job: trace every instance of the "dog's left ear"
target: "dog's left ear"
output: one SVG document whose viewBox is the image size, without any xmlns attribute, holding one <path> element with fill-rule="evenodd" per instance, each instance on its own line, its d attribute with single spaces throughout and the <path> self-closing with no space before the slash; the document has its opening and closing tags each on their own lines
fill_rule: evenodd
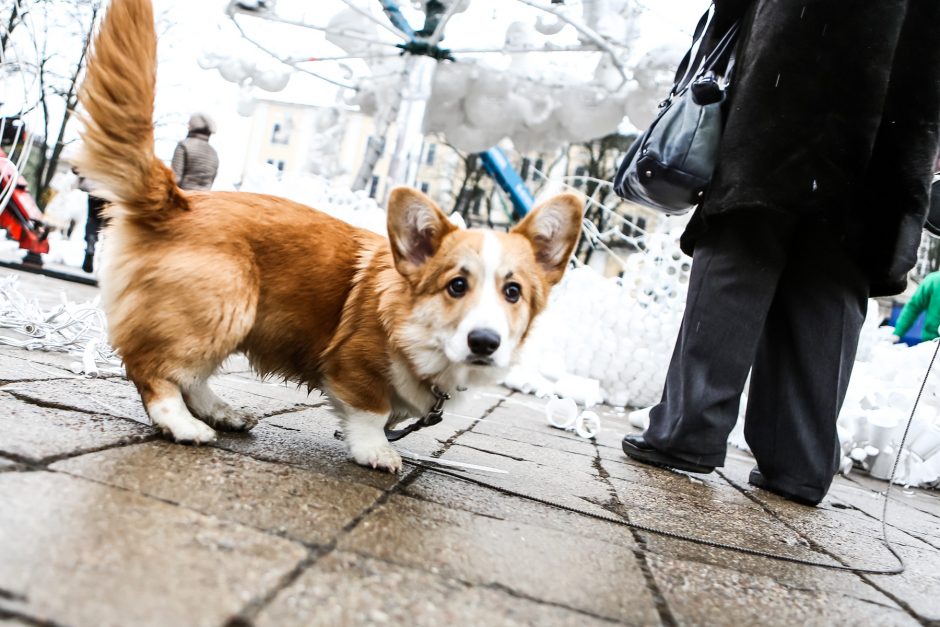
<svg viewBox="0 0 940 627">
<path fill-rule="evenodd" d="M 417 190 L 406 187 L 397 187 L 391 191 L 388 202 L 387 217 L 388 234 L 397 271 L 406 278 L 410 278 L 427 260 L 436 253 L 445 235 L 457 229 L 447 218 L 432 200 Z"/>
<path fill-rule="evenodd" d="M 566 193 L 551 198 L 530 212 L 511 232 L 522 235 L 528 239 L 549 283 L 553 285 L 562 278 L 568 261 L 578 240 L 581 230 L 584 207 L 583 203 L 576 194 Z"/>
</svg>

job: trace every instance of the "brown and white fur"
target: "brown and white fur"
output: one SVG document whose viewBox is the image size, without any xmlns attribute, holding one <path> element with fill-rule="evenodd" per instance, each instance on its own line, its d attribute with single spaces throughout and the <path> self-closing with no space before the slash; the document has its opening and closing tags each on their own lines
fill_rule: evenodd
<svg viewBox="0 0 940 627">
<path fill-rule="evenodd" d="M 412 188 L 393 189 L 388 204 L 388 240 L 302 205 L 273 196 L 228 192 L 186 192 L 179 189 L 170 170 L 154 156 L 152 118 L 156 63 L 156 42 L 150 0 L 114 0 L 100 29 L 80 96 L 86 115 L 80 171 L 100 183 L 110 198 L 109 254 L 100 276 L 111 342 L 119 352 L 154 424 L 180 442 L 205 443 L 215 439 L 215 430 L 249 430 L 257 419 L 217 398 L 206 382 L 229 354 L 243 351 L 258 372 L 322 389 L 340 410 L 351 455 L 357 463 L 397 472 L 402 460 L 385 438 L 383 428 L 408 417 L 423 415 L 433 405 L 432 384 L 452 394 L 458 386 L 495 381 L 511 363 L 537 314 L 544 308 L 550 288 L 560 280 L 579 233 L 583 206 L 575 195 L 559 195 L 536 209 L 509 233 L 456 229 L 432 201 Z"/>
</svg>

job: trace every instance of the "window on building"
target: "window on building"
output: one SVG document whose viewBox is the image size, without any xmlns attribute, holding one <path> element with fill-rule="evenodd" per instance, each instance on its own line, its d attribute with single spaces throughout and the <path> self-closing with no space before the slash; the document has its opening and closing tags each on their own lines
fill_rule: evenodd
<svg viewBox="0 0 940 627">
<path fill-rule="evenodd" d="M 436 154 L 436 144 L 430 143 L 428 147 L 426 155 L 426 165 L 433 165 L 435 160 Z"/>
<path fill-rule="evenodd" d="M 523 160 L 520 170 L 520 175 L 523 181 L 528 181 L 530 174 L 531 160 L 526 156 Z"/>
<path fill-rule="evenodd" d="M 371 181 L 369 196 L 371 199 L 376 197 L 377 190 L 379 183 L 379 176 L 373 174 Z"/>
<path fill-rule="evenodd" d="M 421 182 L 423 183 L 420 183 L 420 191 L 423 193 L 427 193 L 429 189 L 429 183 L 425 182 Z"/>
<path fill-rule="evenodd" d="M 285 113 L 278 122 L 275 122 L 272 128 L 271 139 L 271 144 L 276 144 L 285 145 L 289 144 L 293 126 L 291 117 Z"/>
</svg>

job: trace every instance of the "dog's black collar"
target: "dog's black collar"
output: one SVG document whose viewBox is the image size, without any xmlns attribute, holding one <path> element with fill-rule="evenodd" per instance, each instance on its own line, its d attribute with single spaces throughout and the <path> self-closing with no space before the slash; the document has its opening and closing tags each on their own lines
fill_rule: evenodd
<svg viewBox="0 0 940 627">
<path fill-rule="evenodd" d="M 450 396 L 435 385 L 432 385 L 431 391 L 435 398 L 435 403 L 425 415 L 414 422 L 401 429 L 385 429 L 385 436 L 389 442 L 394 442 L 404 437 L 417 430 L 440 423 L 443 418 L 443 407 L 445 402 L 451 398 Z"/>
</svg>

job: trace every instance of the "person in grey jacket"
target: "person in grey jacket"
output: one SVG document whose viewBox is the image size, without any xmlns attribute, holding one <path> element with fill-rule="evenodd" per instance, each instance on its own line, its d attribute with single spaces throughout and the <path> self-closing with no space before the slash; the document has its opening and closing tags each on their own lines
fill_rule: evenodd
<svg viewBox="0 0 940 627">
<path fill-rule="evenodd" d="M 215 132 L 215 124 L 207 115 L 200 113 L 194 113 L 189 120 L 187 137 L 177 144 L 172 161 L 172 168 L 179 187 L 185 190 L 209 190 L 217 174 L 219 163 L 218 155 L 208 141 L 211 134 Z"/>
</svg>

